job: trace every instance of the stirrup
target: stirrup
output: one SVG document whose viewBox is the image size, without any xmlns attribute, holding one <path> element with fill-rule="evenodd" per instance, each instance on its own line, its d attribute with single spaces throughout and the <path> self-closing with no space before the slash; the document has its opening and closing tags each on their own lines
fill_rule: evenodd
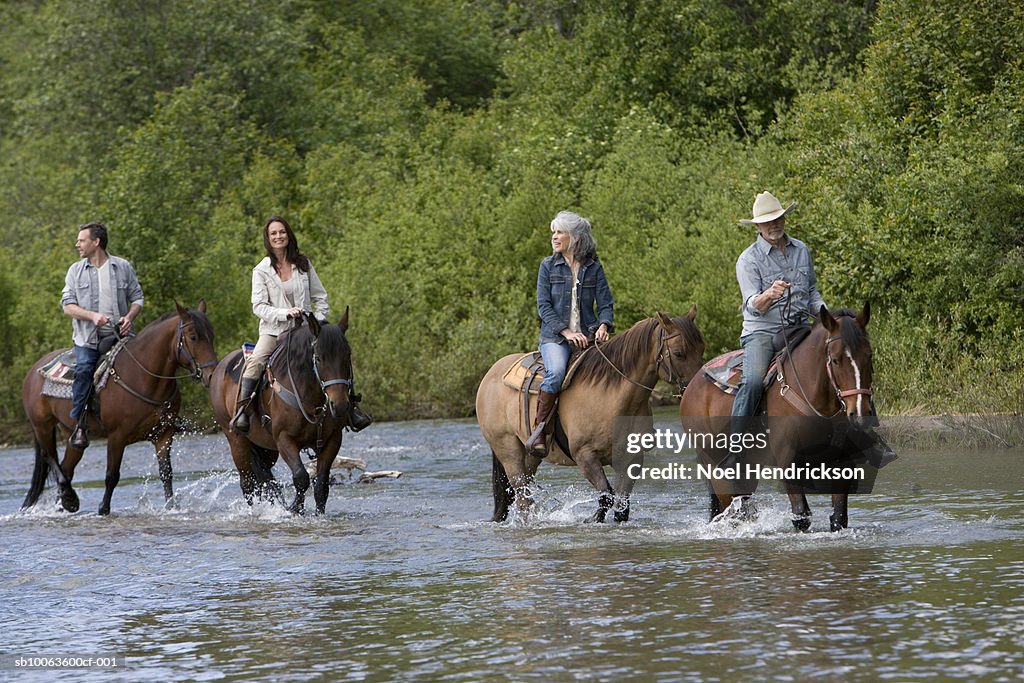
<svg viewBox="0 0 1024 683">
<path fill-rule="evenodd" d="M 241 405 L 235 416 L 229 424 L 230 429 L 242 434 L 248 434 L 250 427 L 250 420 L 247 411 L 248 407 L 248 403 Z"/>
<path fill-rule="evenodd" d="M 547 455 L 548 451 L 544 431 L 546 426 L 546 422 L 542 422 L 537 425 L 524 445 L 528 452 L 536 457 L 543 458 Z"/>
<path fill-rule="evenodd" d="M 75 425 L 76 426 L 71 435 L 68 442 L 71 447 L 82 450 L 89 446 L 88 431 L 81 421 Z"/>
</svg>

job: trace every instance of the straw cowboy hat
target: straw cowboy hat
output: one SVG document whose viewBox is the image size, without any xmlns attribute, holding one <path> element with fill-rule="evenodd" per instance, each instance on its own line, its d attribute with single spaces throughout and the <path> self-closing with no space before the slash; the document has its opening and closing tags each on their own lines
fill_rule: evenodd
<svg viewBox="0 0 1024 683">
<path fill-rule="evenodd" d="M 740 224 L 758 224 L 772 221 L 784 215 L 796 206 L 796 202 L 791 203 L 788 207 L 784 208 L 778 199 L 768 191 L 757 194 L 752 211 L 753 219 L 740 219 Z"/>
</svg>

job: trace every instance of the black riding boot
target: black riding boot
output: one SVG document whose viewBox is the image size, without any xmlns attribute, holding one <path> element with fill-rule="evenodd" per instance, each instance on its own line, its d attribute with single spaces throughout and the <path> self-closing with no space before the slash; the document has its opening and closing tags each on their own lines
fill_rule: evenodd
<svg viewBox="0 0 1024 683">
<path fill-rule="evenodd" d="M 361 394 L 351 393 L 349 397 L 349 427 L 354 432 L 358 432 L 372 424 L 373 420 L 372 416 L 367 413 L 363 410 L 358 405 L 361 400 Z"/>
<path fill-rule="evenodd" d="M 865 449 L 865 453 L 868 463 L 879 469 L 887 465 L 896 460 L 898 456 L 892 448 L 873 430 L 863 431 L 863 437 L 869 443 Z"/>
<path fill-rule="evenodd" d="M 249 433 L 250 423 L 248 412 L 251 401 L 258 383 L 258 379 L 248 378 L 243 377 L 241 380 L 238 403 L 236 409 L 236 415 L 234 419 L 234 430 L 243 434 Z"/>
</svg>

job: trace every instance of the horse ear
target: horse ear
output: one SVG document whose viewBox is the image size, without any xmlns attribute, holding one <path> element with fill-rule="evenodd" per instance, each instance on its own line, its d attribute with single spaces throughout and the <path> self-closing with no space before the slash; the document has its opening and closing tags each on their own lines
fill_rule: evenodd
<svg viewBox="0 0 1024 683">
<path fill-rule="evenodd" d="M 318 337 L 320 332 L 321 326 L 315 315 L 311 313 L 305 313 L 308 325 L 311 333 L 314 337 Z"/>
<path fill-rule="evenodd" d="M 657 315 L 662 326 L 666 331 L 670 332 L 674 331 L 676 326 L 669 316 L 662 312 L 658 310 Z"/>
<path fill-rule="evenodd" d="M 175 304 L 177 312 L 180 317 L 185 320 L 190 320 L 191 318 L 190 313 L 189 315 L 188 310 L 183 307 L 175 299 Z"/>
<path fill-rule="evenodd" d="M 820 307 L 818 319 L 827 330 L 831 333 L 835 332 L 838 326 L 838 324 L 834 317 L 830 314 L 826 306 L 823 305 Z"/>
<path fill-rule="evenodd" d="M 196 310 L 205 314 L 207 310 L 206 305 L 205 299 L 201 298 L 197 305 Z"/>
<path fill-rule="evenodd" d="M 697 313 L 697 306 L 694 304 L 686 315 L 689 320 L 694 321 L 696 317 Z"/>
<path fill-rule="evenodd" d="M 864 307 L 860 313 L 856 316 L 856 320 L 859 325 L 862 329 L 866 328 L 869 322 L 870 318 L 870 301 L 865 301 Z"/>
<path fill-rule="evenodd" d="M 337 324 L 343 333 L 347 331 L 349 323 L 349 307 L 350 306 L 346 305 L 345 310 L 342 316 L 339 320 Z"/>
</svg>

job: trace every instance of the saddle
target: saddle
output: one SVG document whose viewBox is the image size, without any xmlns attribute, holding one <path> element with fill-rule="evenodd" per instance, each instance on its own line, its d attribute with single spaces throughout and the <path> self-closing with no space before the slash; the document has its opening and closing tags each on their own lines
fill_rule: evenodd
<svg viewBox="0 0 1024 683">
<path fill-rule="evenodd" d="M 279 344 L 268 358 L 264 371 L 260 376 L 254 390 L 254 396 L 250 405 L 253 416 L 257 417 L 265 427 L 271 423 L 271 418 L 266 409 L 262 397 L 263 390 L 269 385 L 281 398 L 294 407 L 299 407 L 299 399 L 290 391 L 286 389 L 272 376 L 271 369 L 285 347 Z M 241 348 L 242 352 L 236 361 L 226 371 L 227 376 L 240 385 L 241 375 L 247 360 L 252 354 L 255 348 L 254 343 L 244 342 Z"/>
<path fill-rule="evenodd" d="M 76 361 L 73 349 L 67 349 L 37 370 L 44 377 L 42 395 L 70 400 L 72 396 L 72 388 L 76 372 Z M 127 338 L 119 340 L 100 358 L 93 377 L 94 391 L 92 395 L 94 401 L 98 393 L 104 388 L 112 370 L 115 359 L 125 345 Z"/>
<path fill-rule="evenodd" d="M 737 395 L 742 378 L 744 350 L 738 349 L 718 356 L 703 366 L 704 375 L 718 388 L 729 395 Z M 763 382 L 763 388 L 766 389 L 774 383 L 777 377 L 777 368 L 779 363 L 785 356 L 799 345 L 810 333 L 810 326 L 799 325 L 777 333 L 774 341 L 775 347 L 785 347 L 777 353 L 770 364 Z"/>
<path fill-rule="evenodd" d="M 539 351 L 525 353 L 519 357 L 503 375 L 502 380 L 505 385 L 521 393 L 520 412 L 524 432 L 521 436 L 524 443 L 533 430 L 531 411 L 531 397 L 539 394 L 544 375 L 544 364 Z M 569 386 L 580 362 L 593 347 L 592 345 L 581 351 L 573 349 L 564 379 L 561 386 L 561 391 L 565 391 Z M 557 411 L 553 419 L 548 421 L 548 426 L 544 433 L 549 433 L 558 426 Z"/>
</svg>

